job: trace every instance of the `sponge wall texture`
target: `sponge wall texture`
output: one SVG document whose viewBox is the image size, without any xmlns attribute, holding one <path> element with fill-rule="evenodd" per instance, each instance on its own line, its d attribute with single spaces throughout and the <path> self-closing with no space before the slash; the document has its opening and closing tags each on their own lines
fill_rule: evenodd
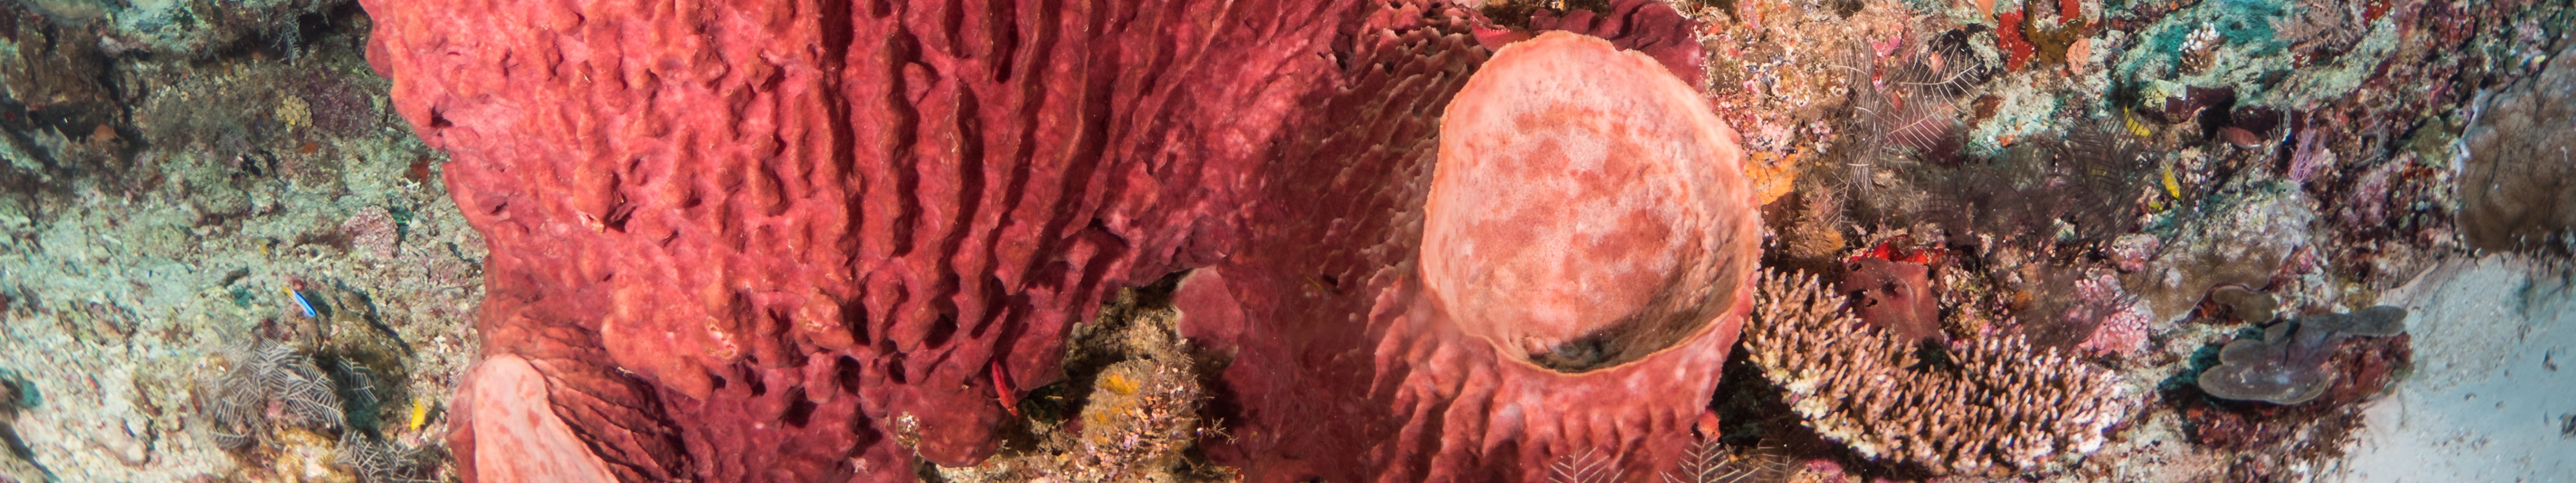
<svg viewBox="0 0 2576 483">
<path fill-rule="evenodd" d="M 1262 178 L 1264 162 L 1355 161 L 1341 150 L 1306 159 L 1286 152 L 1345 126 L 1373 126 L 1374 111 L 1321 122 L 1305 106 L 1338 98 L 1443 99 L 1437 84 L 1365 84 L 1360 75 L 1388 38 L 1430 26 L 1422 2 L 1121 0 L 1108 2 L 787 0 L 778 2 L 477 0 L 462 1 L 363 0 L 373 24 L 368 60 L 393 82 L 392 107 L 449 160 L 441 170 L 455 200 L 488 242 L 487 293 L 476 322 L 488 357 L 521 357 L 546 376 L 547 404 L 621 480 L 773 481 L 910 480 L 913 453 L 941 465 L 972 465 L 994 452 L 1005 401 L 1056 378 L 1068 324 L 1093 313 L 1107 291 L 1152 280 L 1233 250 L 1250 187 L 1312 181 Z M 1411 50 L 1385 58 L 1388 63 L 1416 63 Z"/>
</svg>

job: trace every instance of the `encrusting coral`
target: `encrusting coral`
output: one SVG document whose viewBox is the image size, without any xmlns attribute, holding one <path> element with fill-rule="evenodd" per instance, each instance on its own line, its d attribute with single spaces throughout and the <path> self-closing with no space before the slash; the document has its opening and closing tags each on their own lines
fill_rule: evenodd
<svg viewBox="0 0 2576 483">
<path fill-rule="evenodd" d="M 2326 369 L 2325 364 L 2346 336 L 2388 337 L 2404 332 L 2405 309 L 2391 306 L 2375 306 L 2349 314 L 2320 314 L 2310 315 L 2266 327 L 2260 339 L 2241 338 L 2225 345 L 2220 352 L 2220 365 L 2204 370 L 2197 378 L 2198 386 L 2212 396 L 2226 399 L 2263 401 L 2278 404 L 2299 404 L 2323 395 L 2339 375 Z"/>
<path fill-rule="evenodd" d="M 2043 471 L 2100 449 L 2113 429 L 2127 418 L 2136 401 L 2127 398 L 2116 375 L 2053 349 L 2036 350 L 2019 335 L 1991 336 L 1949 344 L 1947 364 L 1919 357 L 1916 343 L 1863 324 L 1843 309 L 1844 299 L 1823 288 L 1814 276 L 1766 272 L 1756 299 L 1756 316 L 1744 333 L 1751 360 L 1770 381 L 1783 389 L 1791 409 L 1821 436 L 1845 444 L 1864 457 L 1886 463 L 1911 463 L 1944 474 L 1992 474 Z"/>
<path fill-rule="evenodd" d="M 2246 286 L 2237 284 L 2221 284 L 2210 289 L 2198 309 L 2203 318 L 2261 324 L 2271 322 L 2280 304 L 2276 297 Z"/>
</svg>

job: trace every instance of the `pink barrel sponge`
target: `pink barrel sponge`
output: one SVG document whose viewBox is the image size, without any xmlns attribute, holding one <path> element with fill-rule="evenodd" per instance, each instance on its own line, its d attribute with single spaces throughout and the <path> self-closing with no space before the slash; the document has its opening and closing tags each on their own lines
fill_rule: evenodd
<svg viewBox="0 0 2576 483">
<path fill-rule="evenodd" d="M 1475 11 L 1438 1 L 1262 0 L 1205 5 L 1177 0 L 1075 2 L 950 0 L 725 2 L 361 0 L 372 21 L 369 61 L 392 80 L 391 104 L 428 144 L 449 154 L 443 181 L 491 250 L 477 323 L 486 362 L 466 378 L 450 437 L 468 481 L 913 481 L 915 464 L 974 465 L 995 452 L 1017 398 L 1057 378 L 1065 333 L 1111 292 L 1188 268 L 1185 332 L 1227 364 L 1213 405 L 1231 435 L 1209 451 L 1259 481 L 1527 477 L 1567 455 L 1607 447 L 1634 473 L 1666 466 L 1711 389 L 1740 315 L 1753 215 L 1729 135 L 1675 73 L 1609 45 L 1634 45 L 1680 63 L 1700 56 L 1689 22 L 1656 0 L 1613 0 L 1615 16 L 1577 23 L 1615 43 L 1554 33 L 1505 50 L 1593 57 L 1600 77 L 1573 86 L 1625 104 L 1586 107 L 1630 120 L 1566 128 L 1565 140 L 1599 136 L 1594 185 L 1560 185 L 1544 196 L 1464 207 L 1578 206 L 1537 231 L 1567 245 L 1491 267 L 1576 285 L 1487 285 L 1475 266 L 1506 254 L 1452 255 L 1446 243 L 1494 244 L 1514 235 L 1476 226 L 1469 212 L 1425 208 L 1442 139 L 1475 137 L 1438 123 L 1489 53 L 1470 40 Z M 1586 172 L 1480 155 L 1488 185 L 1454 188 L 1468 202 L 1512 183 Z M 1418 258 L 1428 227 L 1439 227 L 1442 247 Z M 1552 305 L 1478 307 L 1543 294 Z M 1416 269 L 1432 258 L 1450 271 L 1427 277 Z"/>
<path fill-rule="evenodd" d="M 913 481 L 915 461 L 972 466 L 994 453 L 1019 397 L 1058 378 L 1064 333 L 1109 294 L 1237 250 L 1235 220 L 1253 187 L 1311 183 L 1313 178 L 1272 178 L 1263 168 L 1359 159 L 1346 151 L 1289 153 L 1350 126 L 1387 127 L 1430 116 L 1405 107 L 1328 118 L 1307 115 L 1310 105 L 1446 98 L 1448 83 L 1365 84 L 1391 64 L 1461 71 L 1477 55 L 1453 43 L 1396 52 L 1398 34 L 1431 40 L 1463 27 L 1425 2 L 1255 0 L 1217 5 L 1161 0 L 1060 3 L 1029 0 L 795 0 L 763 2 L 361 0 L 372 22 L 368 60 L 393 82 L 389 100 L 426 144 L 449 154 L 442 181 L 490 249 L 477 325 L 486 358 L 527 363 L 470 374 L 464 395 L 453 435 L 468 481 L 551 480 L 537 465 L 505 464 L 543 449 L 545 461 L 589 461 L 621 481 Z"/>
<path fill-rule="evenodd" d="M 1454 99 L 1443 121 L 1439 157 L 1427 202 L 1420 267 L 1425 291 L 1463 331 L 1491 340 L 1513 358 L 1572 373 L 1635 360 L 1701 331 L 1731 305 L 1747 282 L 1758 251 L 1756 215 L 1734 134 L 1693 90 L 1645 54 L 1618 50 L 1597 37 L 1551 32 L 1501 49 Z"/>
<path fill-rule="evenodd" d="M 1210 455 L 1260 481 L 1531 481 L 1547 479 L 1552 464 L 1608 464 L 1626 481 L 1651 481 L 1676 468 L 1747 312 L 1758 247 L 1758 216 L 1736 136 L 1691 86 L 1653 59 L 1595 37 L 1554 31 L 1500 48 L 1451 98 L 1432 146 L 1396 145 L 1372 153 L 1435 149 L 1437 162 L 1376 174 L 1386 180 L 1283 188 L 1271 198 L 1317 200 L 1298 211 L 1330 222 L 1281 222 L 1250 237 L 1249 243 L 1276 248 L 1236 254 L 1190 275 L 1177 294 L 1184 332 L 1233 362 L 1222 375 L 1235 439 L 1211 447 Z"/>
</svg>

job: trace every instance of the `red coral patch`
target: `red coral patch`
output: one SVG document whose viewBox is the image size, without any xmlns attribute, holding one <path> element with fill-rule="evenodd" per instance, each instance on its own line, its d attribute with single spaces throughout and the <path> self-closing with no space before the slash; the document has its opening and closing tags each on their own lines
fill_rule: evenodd
<svg viewBox="0 0 2576 483">
<path fill-rule="evenodd" d="M 2000 50 L 2007 54 L 2007 70 L 2021 70 L 2036 50 L 2024 35 L 2024 13 L 2016 11 L 1997 15 L 1999 27 L 1996 32 Z"/>
</svg>

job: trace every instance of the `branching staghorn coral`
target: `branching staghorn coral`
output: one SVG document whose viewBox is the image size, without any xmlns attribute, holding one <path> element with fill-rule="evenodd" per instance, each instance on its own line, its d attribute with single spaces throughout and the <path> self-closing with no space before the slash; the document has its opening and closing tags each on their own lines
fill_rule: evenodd
<svg viewBox="0 0 2576 483">
<path fill-rule="evenodd" d="M 1755 320 L 1745 330 L 1751 361 L 1775 384 L 1783 388 L 1791 408 L 1820 436 L 1844 443 L 1863 456 L 1888 463 L 1913 463 L 1943 474 L 1988 474 L 2043 471 L 2067 457 L 2097 451 L 2106 441 L 2107 432 L 2127 417 L 2135 402 L 2124 397 L 2116 375 L 2053 350 L 2035 350 L 2020 334 L 1954 342 L 1946 351 L 1955 368 L 1918 357 L 1915 344 L 1863 324 L 1844 310 L 1842 298 L 1823 288 L 1815 276 L 1766 272 L 1756 298 Z"/>
</svg>

